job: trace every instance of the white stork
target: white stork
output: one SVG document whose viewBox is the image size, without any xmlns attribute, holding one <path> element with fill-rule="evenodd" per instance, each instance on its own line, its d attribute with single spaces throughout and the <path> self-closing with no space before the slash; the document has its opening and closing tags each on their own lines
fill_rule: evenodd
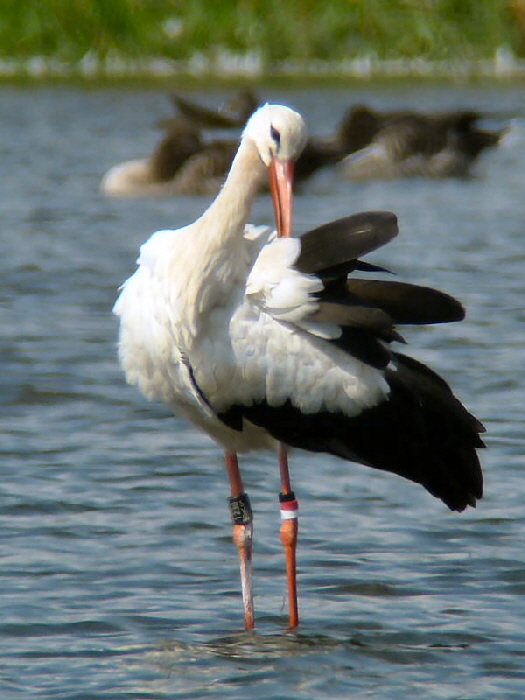
<svg viewBox="0 0 525 700">
<path fill-rule="evenodd" d="M 444 380 L 424 365 L 391 349 L 391 341 L 403 341 L 394 324 L 418 324 L 462 320 L 464 313 L 460 302 L 434 289 L 399 282 L 348 278 L 352 270 L 381 270 L 357 258 L 390 241 L 397 233 L 396 217 L 388 212 L 367 212 L 341 219 L 292 239 L 291 234 L 293 162 L 306 142 L 306 128 L 300 115 L 285 106 L 266 105 L 258 109 L 246 124 L 232 168 L 218 197 L 197 221 L 178 230 L 158 230 L 141 248 L 137 271 L 124 283 L 113 311 L 120 317 L 119 357 L 129 383 L 136 384 L 146 397 L 162 401 L 206 432 L 223 447 L 230 484 L 234 541 L 239 551 L 246 629 L 254 626 L 251 574 L 252 517 L 237 461 L 237 453 L 264 448 L 279 451 L 281 487 L 281 539 L 286 553 L 290 628 L 298 624 L 295 561 L 298 507 L 288 475 L 287 450 L 293 447 L 327 453 L 398 474 L 421 484 L 453 510 L 462 510 L 482 496 L 482 476 L 476 448 L 483 446 L 479 434 L 484 428 L 458 401 Z M 246 225 L 251 205 L 268 170 L 270 177 L 278 235 L 271 229 Z"/>
</svg>

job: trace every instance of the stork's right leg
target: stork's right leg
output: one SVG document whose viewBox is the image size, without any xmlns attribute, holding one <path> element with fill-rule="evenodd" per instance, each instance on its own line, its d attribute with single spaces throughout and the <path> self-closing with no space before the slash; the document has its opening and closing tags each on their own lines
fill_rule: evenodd
<svg viewBox="0 0 525 700">
<path fill-rule="evenodd" d="M 238 550 L 239 557 L 244 613 L 245 629 L 254 629 L 254 613 L 252 579 L 252 538 L 253 534 L 252 513 L 249 499 L 244 490 L 238 464 L 237 454 L 225 452 L 225 459 L 226 467 L 230 483 L 231 495 L 229 502 L 233 525 L 233 540 Z"/>
<path fill-rule="evenodd" d="M 299 624 L 296 571 L 296 553 L 298 530 L 298 504 L 291 486 L 286 445 L 280 442 L 279 451 L 280 474 L 281 480 L 281 491 L 279 497 L 281 508 L 281 528 L 280 532 L 281 542 L 284 548 L 286 560 L 287 581 L 289 612 L 289 627 L 294 630 Z"/>
</svg>

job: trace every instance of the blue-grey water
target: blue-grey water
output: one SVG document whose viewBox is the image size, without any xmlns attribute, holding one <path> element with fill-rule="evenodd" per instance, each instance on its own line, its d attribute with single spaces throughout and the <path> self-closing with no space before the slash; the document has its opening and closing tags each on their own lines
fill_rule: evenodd
<svg viewBox="0 0 525 700">
<path fill-rule="evenodd" d="M 257 631 L 243 632 L 237 565 L 226 504 L 228 489 L 219 449 L 204 436 L 126 385 L 116 359 L 117 323 L 110 313 L 120 283 L 133 271 L 139 245 L 156 229 L 180 226 L 195 219 L 210 200 L 201 196 L 158 200 L 109 200 L 97 191 L 101 176 L 114 163 L 150 153 L 159 136 L 152 123 L 171 112 L 164 92 L 140 89 L 6 88 L 0 89 L 0 312 L 2 335 L 0 414 L 0 699 L 185 698 L 329 699 L 522 700 L 525 695 L 525 135 L 523 86 L 410 85 L 405 83 L 368 87 L 260 90 L 267 100 L 288 102 L 303 111 L 313 133 L 330 133 L 345 107 L 360 100 L 382 108 L 413 107 L 430 110 L 466 106 L 516 115 L 503 146 L 483 156 L 473 180 L 344 183 L 331 172 L 320 173 L 295 202 L 296 231 L 363 209 L 392 209 L 399 215 L 401 236 L 369 258 L 396 271 L 399 279 L 434 285 L 460 297 L 469 312 L 464 323 L 408 331 L 409 351 L 442 373 L 469 408 L 487 424 L 487 447 L 483 459 L 487 494 L 475 510 L 453 514 L 418 486 L 391 475 L 323 456 L 296 453 L 292 460 L 293 478 L 301 506 L 299 567 L 301 625 L 297 633 L 287 633 L 283 560 L 278 538 L 278 471 L 273 457 L 258 454 L 242 460 L 256 520 L 254 555 Z M 250 219 L 258 224 L 271 221 L 271 201 L 261 196 Z M 211 105 L 224 100 L 223 91 L 187 91 Z"/>
</svg>

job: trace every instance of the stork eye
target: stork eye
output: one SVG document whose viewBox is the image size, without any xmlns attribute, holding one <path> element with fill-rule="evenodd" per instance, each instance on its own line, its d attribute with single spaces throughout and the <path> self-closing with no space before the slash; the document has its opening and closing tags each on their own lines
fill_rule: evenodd
<svg viewBox="0 0 525 700">
<path fill-rule="evenodd" d="M 279 148 L 281 140 L 281 135 L 279 131 L 273 126 L 271 126 L 271 131 L 270 129 L 271 136 L 273 140 Z"/>
</svg>

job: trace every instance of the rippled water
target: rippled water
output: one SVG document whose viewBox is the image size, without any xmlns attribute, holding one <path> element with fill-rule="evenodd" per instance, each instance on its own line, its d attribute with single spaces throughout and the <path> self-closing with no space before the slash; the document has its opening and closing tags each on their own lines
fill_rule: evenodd
<svg viewBox="0 0 525 700">
<path fill-rule="evenodd" d="M 297 231 L 364 208 L 389 208 L 400 216 L 401 237 L 370 258 L 399 272 L 399 278 L 438 286 L 461 298 L 469 312 L 463 324 L 410 331 L 410 351 L 447 376 L 461 398 L 487 424 L 486 496 L 476 510 L 453 514 L 419 487 L 396 477 L 322 456 L 296 453 L 292 466 L 301 507 L 299 578 L 302 624 L 295 634 L 285 633 L 283 561 L 278 541 L 277 468 L 269 455 L 245 459 L 245 476 L 256 516 L 255 577 L 258 626 L 256 633 L 243 633 L 236 559 L 226 505 L 227 486 L 219 450 L 199 433 L 126 386 L 116 360 L 116 323 L 110 312 L 118 286 L 133 269 L 139 244 L 156 228 L 179 226 L 195 219 L 209 200 L 197 197 L 158 201 L 111 201 L 96 190 L 103 172 L 117 161 L 149 153 L 159 135 L 149 126 L 170 111 L 165 95 L 145 90 L 4 89 L 0 90 L 1 314 L 3 334 L 0 410 L 1 698 L 331 698 L 521 700 L 525 694 L 525 461 L 524 457 L 525 311 L 525 129 L 522 87 L 403 86 L 262 92 L 267 99 L 287 101 L 304 111 L 313 131 L 328 134 L 345 106 L 365 100 L 377 106 L 440 109 L 462 105 L 518 114 L 503 147 L 485 156 L 473 181 L 398 182 L 351 185 L 326 172 L 313 180 L 296 203 Z M 272 203 L 264 196 L 256 202 L 252 222 L 269 222 Z M 211 91 L 205 97 L 214 105 L 223 95 Z"/>
</svg>

